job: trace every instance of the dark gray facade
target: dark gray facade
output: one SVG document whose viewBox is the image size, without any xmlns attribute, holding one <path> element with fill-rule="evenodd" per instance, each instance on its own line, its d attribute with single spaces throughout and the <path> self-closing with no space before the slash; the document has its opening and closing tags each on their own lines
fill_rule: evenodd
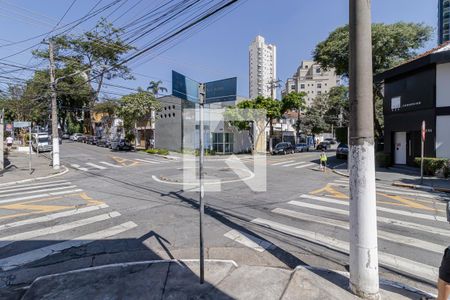
<svg viewBox="0 0 450 300">
<path fill-rule="evenodd" d="M 182 111 L 186 108 L 191 108 L 195 107 L 193 103 L 171 95 L 162 97 L 158 98 L 158 100 L 161 104 L 162 110 L 156 113 L 155 130 L 155 147 L 159 149 L 165 149 L 173 151 L 182 151 L 183 149 L 182 145 L 183 137 L 183 126 Z"/>
</svg>

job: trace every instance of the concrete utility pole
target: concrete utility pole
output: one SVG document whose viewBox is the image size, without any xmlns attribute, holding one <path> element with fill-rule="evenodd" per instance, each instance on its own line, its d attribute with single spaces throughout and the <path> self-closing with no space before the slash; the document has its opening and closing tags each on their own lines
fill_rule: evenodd
<svg viewBox="0 0 450 300">
<path fill-rule="evenodd" d="M 349 161 L 350 183 L 350 288 L 358 296 L 368 299 L 379 299 L 378 251 L 377 246 L 377 228 L 376 205 L 375 172 L 374 149 L 373 94 L 372 85 L 373 81 L 372 64 L 371 19 L 371 0 L 350 0 L 349 22 L 350 32 L 350 60 L 349 71 L 350 79 L 349 83 L 351 114 L 350 135 L 350 154 Z"/>
<path fill-rule="evenodd" d="M 199 213 L 200 211 L 199 226 L 200 258 L 200 283 L 203 284 L 204 282 L 204 254 L 203 231 L 204 203 L 204 190 L 203 175 L 204 153 L 204 113 L 205 91 L 205 85 L 200 83 L 199 90 L 199 151 L 200 155 L 199 160 L 199 186 L 200 190 L 199 201 Z"/>
<path fill-rule="evenodd" d="M 49 50 L 50 72 L 50 78 L 51 100 L 51 106 L 52 114 L 51 112 L 52 126 L 52 142 L 53 164 L 53 169 L 57 171 L 60 167 L 59 144 L 58 120 L 57 101 L 55 75 L 54 49 L 52 38 L 49 41 Z"/>
</svg>

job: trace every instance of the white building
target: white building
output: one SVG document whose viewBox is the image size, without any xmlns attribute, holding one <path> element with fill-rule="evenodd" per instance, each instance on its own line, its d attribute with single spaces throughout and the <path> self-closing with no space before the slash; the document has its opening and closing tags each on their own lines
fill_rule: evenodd
<svg viewBox="0 0 450 300">
<path fill-rule="evenodd" d="M 271 97 L 276 98 L 276 88 L 275 84 L 276 78 L 276 46 L 271 44 L 266 44 L 264 37 L 258 35 L 249 47 L 249 95 L 252 100 L 258 96 Z"/>
<path fill-rule="evenodd" d="M 319 95 L 327 93 L 332 87 L 339 85 L 340 81 L 339 77 L 336 74 L 334 69 L 325 70 L 316 62 L 308 60 L 309 61 L 303 61 L 292 78 L 287 78 L 284 93 L 297 92 L 304 92 L 307 94 L 306 101 L 307 106 L 311 106 L 315 98 Z"/>
</svg>

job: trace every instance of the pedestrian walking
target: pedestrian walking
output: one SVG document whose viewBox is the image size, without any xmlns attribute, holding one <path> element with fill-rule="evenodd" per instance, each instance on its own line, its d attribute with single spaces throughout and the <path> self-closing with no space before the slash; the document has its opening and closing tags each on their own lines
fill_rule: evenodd
<svg viewBox="0 0 450 300">
<path fill-rule="evenodd" d="M 13 138 L 10 136 L 9 135 L 6 139 L 7 148 L 8 147 L 12 147 L 13 142 Z"/>
<path fill-rule="evenodd" d="M 438 295 L 437 300 L 447 300 L 450 295 L 450 248 L 446 248 L 448 249 L 445 249 L 440 268 L 439 269 L 439 275 L 437 287 L 438 287 Z M 447 221 L 450 222 L 450 202 L 448 202 L 446 207 L 447 215 Z"/>
<path fill-rule="evenodd" d="M 320 159 L 320 170 L 325 172 L 326 170 L 327 161 L 327 157 L 326 153 L 322 148 L 322 152 L 321 150 L 319 161 Z"/>
</svg>

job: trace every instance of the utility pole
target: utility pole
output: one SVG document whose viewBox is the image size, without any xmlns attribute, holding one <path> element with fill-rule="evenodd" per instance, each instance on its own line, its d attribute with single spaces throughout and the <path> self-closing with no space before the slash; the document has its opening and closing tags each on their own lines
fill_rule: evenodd
<svg viewBox="0 0 450 300">
<path fill-rule="evenodd" d="M 49 39 L 49 50 L 50 72 L 50 78 L 51 100 L 51 108 L 52 130 L 52 142 L 53 164 L 53 169 L 57 171 L 60 167 L 59 144 L 58 120 L 57 101 L 55 75 L 54 49 L 54 48 L 52 39 Z"/>
<path fill-rule="evenodd" d="M 350 153 L 349 157 L 350 185 L 350 288 L 357 296 L 367 299 L 379 299 L 379 286 L 377 234 L 376 200 L 375 177 L 373 111 L 373 91 L 372 86 L 373 80 L 372 59 L 371 22 L 371 0 L 350 0 L 349 11 L 350 44 L 349 71 L 350 78 L 349 83 L 351 113 L 350 136 Z"/>
<path fill-rule="evenodd" d="M 205 91 L 205 84 L 200 84 L 199 89 L 199 151 L 200 155 L 199 160 L 199 186 L 200 190 L 199 199 L 199 213 L 200 211 L 199 226 L 200 258 L 200 283 L 203 284 L 204 282 L 204 254 L 203 231 L 204 203 L 204 190 L 203 175 L 204 153 L 204 113 Z"/>
</svg>

